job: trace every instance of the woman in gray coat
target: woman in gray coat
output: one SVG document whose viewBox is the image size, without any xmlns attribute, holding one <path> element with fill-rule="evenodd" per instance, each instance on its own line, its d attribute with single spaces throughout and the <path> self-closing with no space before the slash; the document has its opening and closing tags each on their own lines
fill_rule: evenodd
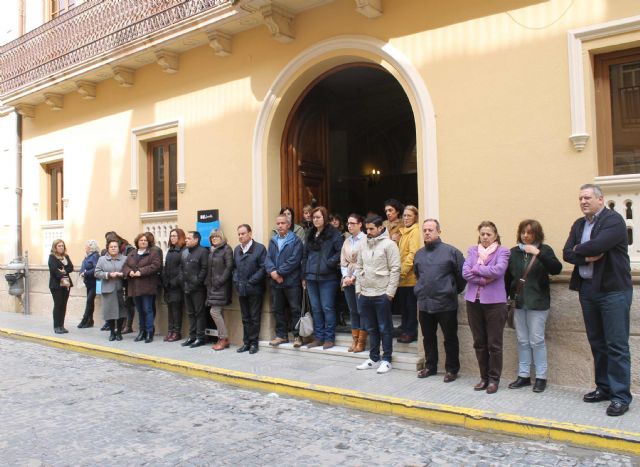
<svg viewBox="0 0 640 467">
<path fill-rule="evenodd" d="M 107 254 L 99 258 L 98 262 L 95 269 L 95 277 L 102 281 L 102 305 L 103 317 L 109 326 L 110 332 L 109 341 L 122 340 L 122 329 L 127 313 L 125 306 L 123 291 L 123 267 L 127 258 L 120 253 L 118 240 L 110 240 L 107 246 Z"/>
<path fill-rule="evenodd" d="M 233 251 L 227 243 L 222 230 L 215 229 L 211 231 L 210 238 L 211 247 L 208 259 L 207 276 L 205 280 L 205 284 L 207 289 L 207 297 L 206 304 L 211 307 L 210 312 L 216 326 L 218 333 L 218 341 L 212 348 L 217 351 L 222 350 L 229 347 L 228 334 L 222 314 L 222 307 L 231 304 L 232 284 L 231 278 L 233 266 Z"/>
</svg>

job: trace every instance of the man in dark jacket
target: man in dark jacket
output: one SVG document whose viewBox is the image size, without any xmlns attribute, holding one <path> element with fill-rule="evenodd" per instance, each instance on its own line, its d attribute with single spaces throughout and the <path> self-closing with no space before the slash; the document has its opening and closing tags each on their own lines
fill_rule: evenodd
<svg viewBox="0 0 640 467">
<path fill-rule="evenodd" d="M 424 245 L 414 256 L 414 270 L 417 280 L 414 290 L 418 303 L 420 324 L 423 336 L 423 342 L 426 359 L 426 367 L 418 372 L 418 378 L 425 378 L 437 374 L 438 355 L 437 328 L 439 324 L 444 336 L 444 346 L 446 355 L 444 383 L 449 383 L 456 379 L 460 367 L 457 328 L 458 295 L 464 290 L 467 281 L 462 277 L 463 255 L 458 249 L 441 241 L 440 237 L 441 229 L 437 219 L 426 219 L 422 226 Z"/>
<path fill-rule="evenodd" d="M 208 252 L 206 248 L 200 246 L 201 236 L 199 232 L 195 231 L 189 231 L 186 237 L 186 248 L 182 251 L 180 280 L 183 286 L 184 295 L 184 299 L 190 324 L 189 331 L 189 336 L 181 345 L 193 348 L 205 345 L 205 330 L 207 323 L 207 319 L 205 307 L 206 292 L 205 283 L 207 272 L 208 256 Z"/>
<path fill-rule="evenodd" d="M 240 244 L 234 250 L 233 257 L 234 261 L 233 282 L 237 292 L 240 304 L 243 327 L 243 346 L 238 349 L 238 353 L 247 351 L 251 354 L 258 352 L 258 341 L 259 335 L 266 274 L 264 265 L 267 252 L 264 246 L 252 239 L 252 228 L 247 224 L 243 224 L 238 227 L 237 231 Z"/>
<path fill-rule="evenodd" d="M 290 222 L 285 214 L 276 217 L 276 226 L 277 232 L 270 241 L 265 261 L 265 269 L 271 278 L 271 285 L 272 307 L 276 322 L 276 336 L 269 344 L 275 346 L 288 342 L 288 324 L 285 317 L 285 304 L 290 307 L 292 321 L 294 325 L 300 320 L 302 291 L 301 284 L 301 262 L 303 250 L 303 245 L 299 238 L 290 231 Z M 294 347 L 298 348 L 303 344 L 298 332 L 294 328 Z"/>
<path fill-rule="evenodd" d="M 630 391 L 630 372 L 631 368 L 629 346 L 630 320 L 630 308 L 632 296 L 632 287 L 626 223 L 620 214 L 605 207 L 603 193 L 598 185 L 587 184 L 580 188 L 579 203 L 584 216 L 574 222 L 563 250 L 563 258 L 567 262 L 575 265 L 570 282 L 570 289 L 578 291 L 588 338 L 594 359 L 596 389 L 582 397 L 585 402 L 611 401 L 606 412 L 608 416 L 621 416 L 627 411 L 632 399 Z"/>
</svg>

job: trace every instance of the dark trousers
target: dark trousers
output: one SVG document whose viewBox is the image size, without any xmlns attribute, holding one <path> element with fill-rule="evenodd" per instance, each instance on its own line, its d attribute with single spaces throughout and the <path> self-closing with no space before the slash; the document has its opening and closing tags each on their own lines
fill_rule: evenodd
<svg viewBox="0 0 640 467">
<path fill-rule="evenodd" d="M 167 304 L 168 308 L 168 332 L 172 332 L 181 333 L 184 301 L 182 300 L 170 302 Z"/>
<path fill-rule="evenodd" d="M 184 299 L 189 320 L 189 337 L 192 338 L 204 339 L 206 326 L 207 326 L 207 314 L 204 306 L 206 297 L 206 290 L 195 290 L 184 294 Z"/>
<path fill-rule="evenodd" d="M 263 295 L 240 296 L 239 299 L 243 328 L 243 342 L 247 345 L 258 345 L 259 334 L 260 330 Z"/>
<path fill-rule="evenodd" d="M 83 320 L 87 321 L 88 320 L 93 320 L 93 316 L 95 308 L 96 286 L 95 282 L 86 284 L 86 288 L 87 292 L 85 309 L 83 317 Z"/>
<path fill-rule="evenodd" d="M 458 325 L 457 314 L 457 310 L 447 311 L 448 312 L 430 313 L 424 311 L 420 311 L 419 316 L 419 320 L 423 336 L 423 343 L 426 359 L 426 367 L 428 370 L 437 371 L 438 361 L 438 353 L 437 330 L 439 324 L 444 336 L 445 360 L 445 371 L 452 373 L 457 374 L 460 368 L 459 353 L 459 344 L 457 332 Z"/>
<path fill-rule="evenodd" d="M 153 295 L 143 295 L 134 297 L 134 301 L 139 315 L 139 327 L 140 331 L 145 330 L 148 334 L 154 331 L 154 320 L 153 303 L 155 296 Z"/>
<path fill-rule="evenodd" d="M 630 308 L 632 297 L 632 290 L 611 292 L 593 292 L 591 281 L 583 281 L 580 290 L 579 295 L 587 336 L 591 347 L 595 368 L 595 382 L 598 388 L 609 395 L 612 401 L 617 401 L 630 405 L 632 398 L 630 391 L 630 375 L 631 367 L 629 346 L 630 322 Z"/>
<path fill-rule="evenodd" d="M 482 304 L 478 302 L 474 302 L 466 301 L 466 307 L 469 325 L 473 336 L 474 346 L 482 380 L 499 383 L 503 364 L 503 332 L 506 321 L 507 313 L 506 303 L 488 304 Z"/>
<path fill-rule="evenodd" d="M 353 330 L 367 330 L 367 326 L 365 317 L 361 313 L 358 308 L 356 295 L 355 290 L 355 285 L 347 286 L 343 288 L 344 295 L 350 312 L 351 328 Z"/>
<path fill-rule="evenodd" d="M 55 289 L 50 289 L 53 299 L 54 303 L 53 312 L 53 324 L 54 328 L 63 327 L 66 313 L 66 309 L 67 303 L 69 297 L 70 289 L 66 287 L 62 287 Z"/>
<path fill-rule="evenodd" d="M 135 310 L 136 310 L 134 302 L 132 297 L 127 297 L 125 294 L 125 305 L 127 312 L 127 322 L 131 324 L 133 323 L 135 315 Z"/>
<path fill-rule="evenodd" d="M 275 326 L 276 336 L 288 340 L 289 323 L 285 316 L 285 304 L 288 304 L 291 311 L 291 320 L 294 326 L 299 321 L 301 312 L 301 307 L 302 289 L 300 285 L 296 287 L 279 288 L 271 287 L 272 309 L 275 316 L 276 325 Z M 293 332 L 296 338 L 298 335 L 298 331 L 294 329 Z"/>
<path fill-rule="evenodd" d="M 358 299 L 358 308 L 365 317 L 368 328 L 370 347 L 369 358 L 375 362 L 380 361 L 380 344 L 382 340 L 383 354 L 382 359 L 391 363 L 392 356 L 393 338 L 392 303 L 387 295 L 369 297 L 361 294 Z"/>
<path fill-rule="evenodd" d="M 401 314 L 401 328 L 404 334 L 414 337 L 417 336 L 418 316 L 417 300 L 412 287 L 398 287 L 394 301 L 396 301 Z"/>
</svg>

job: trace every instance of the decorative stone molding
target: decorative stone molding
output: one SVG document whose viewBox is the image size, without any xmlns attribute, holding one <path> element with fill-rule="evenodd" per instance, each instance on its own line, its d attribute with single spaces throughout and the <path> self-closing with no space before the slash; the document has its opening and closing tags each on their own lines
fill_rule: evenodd
<svg viewBox="0 0 640 467">
<path fill-rule="evenodd" d="M 96 83 L 86 80 L 80 80 L 76 81 L 77 91 L 80 95 L 82 99 L 89 100 L 95 99 L 96 95 Z"/>
<path fill-rule="evenodd" d="M 293 27 L 293 15 L 282 8 L 273 4 L 269 4 L 262 7 L 258 10 L 263 22 L 269 30 L 273 38 L 278 41 L 284 43 L 290 43 L 295 37 Z"/>
<path fill-rule="evenodd" d="M 62 200 L 63 205 L 64 209 L 67 209 L 69 205 L 69 198 L 63 197 Z"/>
<path fill-rule="evenodd" d="M 588 41 L 623 34 L 640 30 L 640 16 L 635 16 L 568 31 L 568 52 L 569 74 L 571 109 L 571 134 L 569 138 L 576 151 L 582 151 L 591 134 L 587 131 L 586 116 L 586 105 L 585 86 L 584 53 L 583 44 Z"/>
<path fill-rule="evenodd" d="M 35 106 L 27 104 L 18 104 L 15 108 L 16 112 L 23 117 L 28 118 L 35 118 Z"/>
<path fill-rule="evenodd" d="M 211 31 L 207 33 L 210 47 L 214 50 L 215 55 L 222 57 L 225 57 L 231 55 L 231 36 L 226 34 L 219 31 Z"/>
<path fill-rule="evenodd" d="M 186 188 L 186 182 L 178 182 L 177 185 L 177 187 L 180 193 L 184 193 L 184 192 Z"/>
<path fill-rule="evenodd" d="M 138 191 L 138 189 L 136 188 L 130 188 L 129 190 L 130 196 L 133 200 L 137 199 Z"/>
<path fill-rule="evenodd" d="M 178 54 L 167 50 L 159 50 L 155 52 L 158 65 L 162 68 L 165 73 L 175 73 L 178 71 L 179 63 L 179 59 Z"/>
<path fill-rule="evenodd" d="M 121 66 L 113 66 L 112 69 L 114 75 L 114 79 L 123 87 L 130 87 L 134 85 L 134 75 L 135 71 L 129 68 Z"/>
<path fill-rule="evenodd" d="M 44 93 L 44 100 L 45 104 L 49 106 L 51 110 L 58 111 L 62 110 L 63 106 L 63 95 L 54 93 Z"/>
<path fill-rule="evenodd" d="M 355 0 L 356 6 L 356 11 L 369 19 L 373 19 L 381 16 L 383 12 L 382 7 L 382 0 Z"/>
</svg>

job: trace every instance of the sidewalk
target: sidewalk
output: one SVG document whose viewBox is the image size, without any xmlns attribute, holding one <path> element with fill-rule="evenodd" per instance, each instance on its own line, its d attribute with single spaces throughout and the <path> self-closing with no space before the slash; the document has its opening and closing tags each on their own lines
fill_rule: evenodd
<svg viewBox="0 0 640 467">
<path fill-rule="evenodd" d="M 261 351 L 254 355 L 236 353 L 234 348 L 216 353 L 207 346 L 194 349 L 185 348 L 176 343 L 163 343 L 161 335 L 150 344 L 132 342 L 134 334 L 125 335 L 122 342 L 108 342 L 108 333 L 99 331 L 99 327 L 78 330 L 75 322 L 67 322 L 68 334 L 54 335 L 50 317 L 0 312 L 0 336 L 28 340 L 60 348 L 210 379 L 247 388 L 269 391 L 378 413 L 395 415 L 434 423 L 459 426 L 482 431 L 493 431 L 536 439 L 546 439 L 606 450 L 614 450 L 640 455 L 640 409 L 636 401 L 622 418 L 605 416 L 606 403 L 588 404 L 581 402 L 584 391 L 550 385 L 544 393 L 536 394 L 527 389 L 508 390 L 505 381 L 495 396 L 472 390 L 478 375 L 461 375 L 454 383 L 444 384 L 441 376 L 418 380 L 414 372 L 396 370 L 384 375 L 378 375 L 373 371 L 357 371 L 352 363 L 325 359 L 314 354 L 297 355 L 293 352 L 277 353 Z"/>
</svg>

